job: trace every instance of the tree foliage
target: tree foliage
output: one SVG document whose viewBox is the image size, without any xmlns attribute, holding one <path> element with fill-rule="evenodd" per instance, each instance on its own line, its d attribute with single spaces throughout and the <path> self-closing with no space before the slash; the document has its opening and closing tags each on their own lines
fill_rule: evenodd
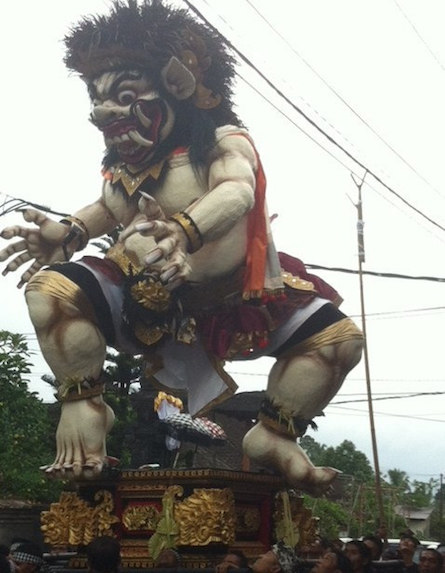
<svg viewBox="0 0 445 573">
<path fill-rule="evenodd" d="M 116 417 L 113 427 L 107 438 L 107 450 L 109 455 L 118 458 L 122 467 L 129 466 L 131 459 L 131 453 L 132 433 L 136 419 L 136 415 L 131 405 L 129 396 L 131 392 L 131 385 L 139 380 L 141 373 L 143 360 L 141 356 L 137 356 L 120 352 L 109 352 L 107 356 L 107 364 L 105 369 L 106 385 L 105 398 L 115 413 Z"/>
<path fill-rule="evenodd" d="M 301 445 L 316 466 L 328 466 L 333 467 L 341 471 L 345 474 L 353 476 L 359 483 L 368 483 L 374 479 L 374 473 L 370 463 L 367 457 L 364 453 L 357 449 L 353 442 L 345 440 L 336 447 L 328 447 L 322 444 L 318 444 L 311 436 L 306 436 L 299 441 Z"/>
<path fill-rule="evenodd" d="M 30 372 L 31 364 L 29 360 L 30 354 L 24 337 L 1 329 L 0 334 L 0 436 L 0 496 L 4 498 L 13 498 L 32 501 L 52 501 L 58 498 L 61 486 L 47 480 L 38 468 L 50 462 L 54 455 L 52 450 L 53 432 L 47 408 L 35 393 L 29 391 L 25 376 Z"/>
</svg>

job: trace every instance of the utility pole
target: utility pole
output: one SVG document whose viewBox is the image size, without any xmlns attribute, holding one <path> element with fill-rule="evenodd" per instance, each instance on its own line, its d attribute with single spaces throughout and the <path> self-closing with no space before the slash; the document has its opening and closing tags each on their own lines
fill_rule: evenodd
<svg viewBox="0 0 445 573">
<path fill-rule="evenodd" d="M 359 274 L 360 290 L 361 312 L 362 330 L 364 338 L 364 347 L 363 352 L 367 390 L 368 406 L 374 465 L 375 475 L 375 490 L 379 516 L 379 523 L 380 527 L 386 526 L 384 512 L 380 473 L 376 434 L 374 420 L 371 385 L 366 328 L 363 274 L 362 266 L 365 261 L 364 232 L 364 225 L 362 199 L 362 187 L 368 172 L 366 170 L 361 181 L 357 181 L 352 173 L 351 176 L 358 190 L 358 203 L 355 205 L 357 209 L 357 233 Z"/>
<path fill-rule="evenodd" d="M 443 473 L 441 473 L 440 475 L 440 479 L 439 500 L 439 521 L 441 534 L 442 534 L 443 514 Z"/>
</svg>

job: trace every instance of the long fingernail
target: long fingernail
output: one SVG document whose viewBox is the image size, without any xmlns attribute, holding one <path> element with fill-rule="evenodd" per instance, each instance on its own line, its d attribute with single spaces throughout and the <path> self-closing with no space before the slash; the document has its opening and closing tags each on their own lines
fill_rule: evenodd
<svg viewBox="0 0 445 573">
<path fill-rule="evenodd" d="M 148 266 L 149 265 L 156 262 L 162 258 L 162 252 L 160 249 L 156 249 L 151 252 L 145 257 L 145 262 Z"/>
<path fill-rule="evenodd" d="M 154 202 L 155 201 L 154 197 L 145 192 L 141 191 L 138 192 L 148 201 Z"/>
<path fill-rule="evenodd" d="M 176 267 L 172 267 L 163 273 L 161 273 L 160 278 L 162 282 L 166 282 L 167 281 L 177 273 L 177 269 Z"/>
<path fill-rule="evenodd" d="M 143 231 L 151 230 L 154 228 L 155 224 L 152 222 L 147 222 L 143 223 L 139 223 L 135 225 L 135 229 L 140 232 Z"/>
</svg>

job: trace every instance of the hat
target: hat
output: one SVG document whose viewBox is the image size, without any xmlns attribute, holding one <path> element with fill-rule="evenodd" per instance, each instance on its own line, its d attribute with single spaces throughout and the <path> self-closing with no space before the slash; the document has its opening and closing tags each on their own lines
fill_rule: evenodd
<svg viewBox="0 0 445 573">
<path fill-rule="evenodd" d="M 280 566 L 283 573 L 294 573 L 299 562 L 300 561 L 297 556 L 294 549 L 291 547 L 286 545 L 281 541 L 272 546 L 272 551 L 276 556 Z"/>
<path fill-rule="evenodd" d="M 17 563 L 21 563 L 34 564 L 39 566 L 39 567 L 43 565 L 44 561 L 42 552 L 38 546 L 32 543 L 23 543 L 16 546 L 15 543 L 10 555 L 12 560 Z"/>
</svg>

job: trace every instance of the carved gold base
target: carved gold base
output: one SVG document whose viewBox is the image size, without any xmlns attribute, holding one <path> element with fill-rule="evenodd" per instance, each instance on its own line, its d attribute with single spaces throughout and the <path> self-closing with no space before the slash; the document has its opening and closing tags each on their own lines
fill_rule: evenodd
<svg viewBox="0 0 445 573">
<path fill-rule="evenodd" d="M 286 491 L 284 482 L 277 476 L 256 473 L 208 469 L 174 470 L 124 470 L 113 479 L 90 482 L 76 482 L 76 491 L 64 492 L 57 503 L 52 504 L 49 511 L 42 513 L 41 519 L 44 538 L 54 552 L 70 550 L 78 552 L 68 565 L 73 568 L 83 568 L 87 566 L 81 549 L 95 537 L 106 535 L 116 536 L 120 541 L 124 568 L 150 568 L 163 547 L 176 547 L 182 556 L 181 566 L 194 569 L 213 566 L 228 547 L 242 550 L 251 559 L 267 550 L 277 539 L 284 539 L 292 545 L 309 543 L 316 534 L 315 521 L 309 512 L 303 508 L 301 498 Z"/>
</svg>

